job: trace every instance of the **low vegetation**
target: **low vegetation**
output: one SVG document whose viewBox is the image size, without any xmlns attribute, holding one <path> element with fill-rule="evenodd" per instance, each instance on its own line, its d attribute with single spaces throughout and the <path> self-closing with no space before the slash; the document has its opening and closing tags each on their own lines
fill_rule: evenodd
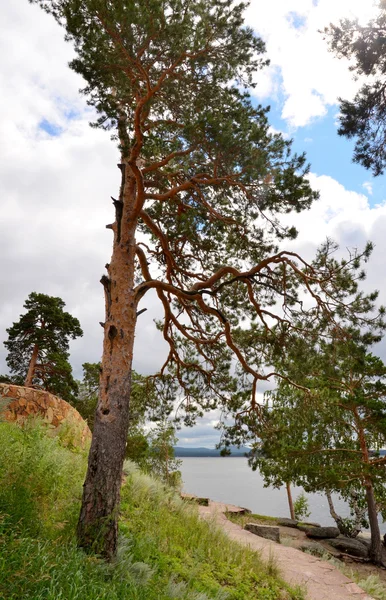
<svg viewBox="0 0 386 600">
<path fill-rule="evenodd" d="M 88 555 L 75 547 L 74 536 L 86 466 L 86 454 L 63 446 L 60 439 L 47 437 L 44 427 L 30 422 L 23 430 L 10 423 L 0 423 L 0 600 L 32 600 L 169 600 L 174 598 L 184 600 L 299 600 L 303 597 L 301 591 L 291 589 L 279 579 L 275 564 L 263 564 L 256 554 L 233 543 L 212 525 L 199 520 L 196 507 L 186 504 L 173 492 L 157 480 L 141 473 L 131 464 L 127 465 L 122 494 L 119 547 L 118 556 L 109 564 L 94 555 Z"/>
<path fill-rule="evenodd" d="M 244 528 L 246 523 L 253 522 L 253 523 L 271 525 L 277 525 L 279 518 L 270 516 L 255 514 L 237 514 L 230 512 L 226 513 L 228 519 Z"/>
</svg>

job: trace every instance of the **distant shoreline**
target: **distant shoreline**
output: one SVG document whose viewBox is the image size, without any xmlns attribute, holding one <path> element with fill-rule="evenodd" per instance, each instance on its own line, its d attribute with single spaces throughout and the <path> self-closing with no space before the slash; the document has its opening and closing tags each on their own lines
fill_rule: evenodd
<svg viewBox="0 0 386 600">
<path fill-rule="evenodd" d="M 213 449 L 201 447 L 195 448 L 182 447 L 176 446 L 174 449 L 174 453 L 176 458 L 180 458 L 197 457 L 195 458 L 214 457 L 228 458 L 237 457 L 244 457 L 250 452 L 250 448 L 246 447 L 236 448 L 230 448 L 231 454 L 224 457 L 221 456 L 221 450 L 217 449 Z"/>
</svg>

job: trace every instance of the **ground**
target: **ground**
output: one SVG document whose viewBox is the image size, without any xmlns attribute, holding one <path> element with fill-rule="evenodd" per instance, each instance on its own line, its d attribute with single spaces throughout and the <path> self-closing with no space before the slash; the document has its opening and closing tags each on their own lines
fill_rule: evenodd
<svg viewBox="0 0 386 600">
<path fill-rule="evenodd" d="M 322 540 L 314 540 L 324 546 L 327 552 L 333 555 L 333 557 L 341 562 L 345 573 L 350 576 L 349 570 L 353 571 L 354 579 L 357 580 L 357 573 L 360 579 L 365 579 L 371 575 L 377 575 L 381 580 L 385 587 L 385 596 L 386 594 L 386 569 L 381 568 L 353 557 L 347 556 L 333 550 Z M 285 546 L 289 546 L 298 549 L 306 542 L 313 541 L 308 538 L 304 532 L 294 528 L 279 526 L 281 543 Z M 277 525 L 277 518 L 271 517 L 266 517 L 262 515 L 233 515 L 229 518 L 234 522 L 242 526 L 248 522 L 253 522 L 270 525 Z"/>
</svg>

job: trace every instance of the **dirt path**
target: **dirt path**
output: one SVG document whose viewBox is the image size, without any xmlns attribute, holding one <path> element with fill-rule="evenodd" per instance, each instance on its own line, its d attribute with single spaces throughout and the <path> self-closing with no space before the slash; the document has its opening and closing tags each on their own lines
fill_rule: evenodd
<svg viewBox="0 0 386 600">
<path fill-rule="evenodd" d="M 282 576 L 288 583 L 305 586 L 307 593 L 307 600 L 374 600 L 332 565 L 320 559 L 293 548 L 280 545 L 255 535 L 228 520 L 224 513 L 237 507 L 222 503 L 210 501 L 209 506 L 199 506 L 199 512 L 201 517 L 207 520 L 214 520 L 226 533 L 232 539 L 261 553 L 262 557 L 267 560 L 271 556 L 275 557 Z"/>
</svg>

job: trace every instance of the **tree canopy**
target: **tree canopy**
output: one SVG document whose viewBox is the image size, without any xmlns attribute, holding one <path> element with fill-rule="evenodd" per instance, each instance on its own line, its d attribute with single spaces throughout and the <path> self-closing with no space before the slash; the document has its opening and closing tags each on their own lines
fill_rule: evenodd
<svg viewBox="0 0 386 600">
<path fill-rule="evenodd" d="M 7 329 L 8 339 L 4 344 L 8 351 L 6 362 L 15 381 L 22 385 L 42 387 L 68 401 L 74 400 L 77 389 L 77 385 L 72 375 L 72 370 L 69 360 L 69 340 L 84 335 L 78 319 L 63 310 L 65 306 L 64 301 L 60 298 L 32 292 L 24 303 L 25 313 L 20 315 L 20 319 Z"/>
<path fill-rule="evenodd" d="M 386 445 L 386 365 L 369 351 L 371 344 L 380 339 L 384 324 L 380 320 L 376 329 L 367 331 L 351 328 L 343 341 L 340 336 L 332 340 L 324 340 L 323 331 L 314 339 L 294 339 L 283 360 L 282 370 L 297 386 L 291 385 L 284 379 L 278 381 L 277 389 L 267 394 L 267 402 L 262 405 L 260 413 L 239 412 L 235 426 L 228 428 L 227 442 L 248 440 L 253 445 L 249 462 L 252 467 L 260 470 L 267 484 L 278 487 L 290 481 L 302 486 L 308 491 L 337 492 L 353 506 L 366 505 L 372 534 L 371 556 L 376 564 L 383 561 L 377 517 L 377 510 L 386 516 L 385 475 L 386 458 L 377 452 Z"/>
<path fill-rule="evenodd" d="M 378 4 L 379 11 L 376 17 L 371 20 L 365 25 L 360 25 L 358 20 L 343 19 L 338 25 L 331 25 L 325 31 L 329 39 L 330 47 L 338 56 L 352 59 L 353 63 L 351 68 L 357 76 L 366 76 L 369 80 L 361 88 L 352 101 L 340 99 L 340 125 L 338 133 L 349 138 L 356 138 L 353 160 L 368 169 L 376 176 L 383 173 L 386 165 L 386 104 L 385 100 L 386 78 L 386 4 L 385 0 L 380 0 Z"/>
<path fill-rule="evenodd" d="M 253 105 L 247 87 L 253 87 L 253 73 L 266 64 L 263 44 L 243 22 L 245 3 L 228 0 L 151 0 L 145 3 L 134 0 L 33 0 L 58 20 L 75 46 L 76 57 L 69 65 L 87 81 L 83 91 L 99 116 L 94 126 L 111 130 L 120 150 L 121 185 L 118 198 L 113 198 L 115 221 L 107 227 L 113 231 L 113 253 L 102 280 L 105 292 L 104 344 L 99 398 L 78 531 L 79 544 L 111 558 L 117 547 L 117 508 L 129 419 L 131 370 L 138 305 L 150 290 L 155 290 L 164 314 L 159 326 L 169 350 L 159 375 L 176 378 L 187 415 L 230 401 L 237 385 L 230 372 L 233 357 L 248 378 L 250 405 L 256 409 L 256 384 L 273 376 L 274 372 L 266 368 L 266 346 L 272 343 L 280 345 L 294 326 L 306 335 L 320 318 L 333 325 L 335 313 L 357 313 L 359 321 L 368 299 L 357 293 L 357 279 L 361 277 L 359 254 L 354 253 L 348 260 L 338 261 L 331 256 L 332 246 L 327 242 L 312 263 L 277 246 L 282 240 L 296 236 L 294 228 L 280 225 L 279 214 L 307 209 L 318 195 L 309 186 L 305 156 L 291 154 L 291 142 L 270 131 L 266 109 Z M 245 319 L 252 321 L 258 334 L 253 352 L 240 343 L 239 325 Z M 370 248 L 364 249 L 363 258 L 367 259 Z"/>
</svg>

